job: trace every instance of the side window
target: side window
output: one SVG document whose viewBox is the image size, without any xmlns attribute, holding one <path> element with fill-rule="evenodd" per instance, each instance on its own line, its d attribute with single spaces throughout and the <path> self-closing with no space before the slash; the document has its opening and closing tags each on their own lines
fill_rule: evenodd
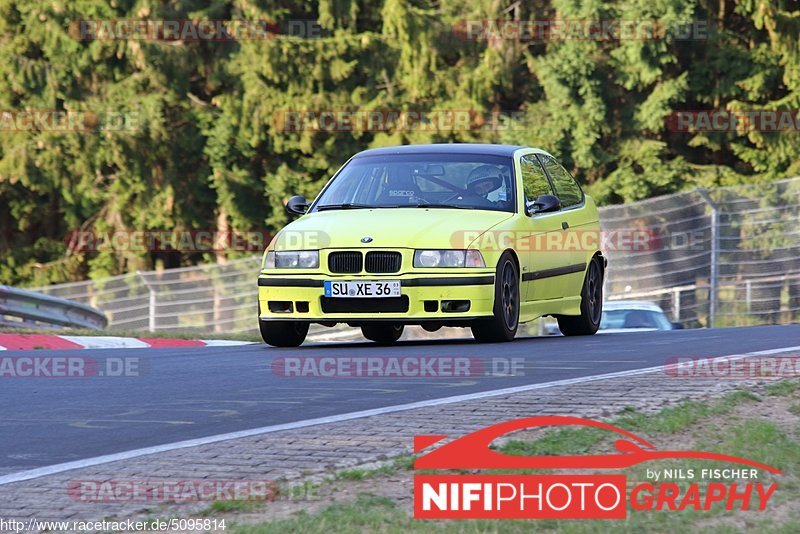
<svg viewBox="0 0 800 534">
<path fill-rule="evenodd" d="M 552 189 L 541 165 L 534 155 L 527 155 L 521 157 L 520 161 L 521 171 L 524 193 L 527 200 L 532 201 L 545 194 L 553 194 Z"/>
<path fill-rule="evenodd" d="M 580 203 L 583 199 L 583 193 L 576 181 L 572 177 L 555 159 L 549 156 L 539 156 L 552 180 L 554 187 L 563 207 L 569 207 Z"/>
</svg>

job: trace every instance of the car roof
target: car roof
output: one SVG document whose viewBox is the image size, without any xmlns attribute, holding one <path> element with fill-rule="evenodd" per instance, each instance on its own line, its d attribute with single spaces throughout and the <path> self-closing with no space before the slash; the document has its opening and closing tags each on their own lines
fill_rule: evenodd
<svg viewBox="0 0 800 534">
<path fill-rule="evenodd" d="M 663 309 L 659 306 L 651 302 L 646 301 L 626 300 L 620 300 L 616 301 L 608 301 L 603 304 L 603 310 L 616 310 L 625 309 L 644 310 L 655 311 L 664 313 Z"/>
<path fill-rule="evenodd" d="M 517 150 L 524 149 L 529 149 L 529 147 L 517 145 L 485 144 L 455 143 L 437 143 L 433 144 L 422 144 L 382 147 L 363 151 L 353 156 L 356 158 L 366 156 L 413 154 L 461 154 L 506 156 L 511 157 Z M 539 152 L 545 151 L 537 150 Z"/>
</svg>

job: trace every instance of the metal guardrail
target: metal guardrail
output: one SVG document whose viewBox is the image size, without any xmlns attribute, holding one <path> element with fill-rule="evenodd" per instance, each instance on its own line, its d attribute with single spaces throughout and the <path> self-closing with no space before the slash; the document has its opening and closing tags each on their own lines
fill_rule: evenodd
<svg viewBox="0 0 800 534">
<path fill-rule="evenodd" d="M 610 263 L 604 293 L 611 299 L 641 298 L 658 304 L 686 326 L 736 326 L 800 322 L 800 231 L 796 222 L 800 219 L 800 177 L 780 181 L 683 192 L 622 205 L 607 206 L 600 209 L 601 226 L 608 236 L 645 232 L 652 238 L 643 250 L 629 246 L 622 240 L 610 239 L 605 251 Z M 127 274 L 102 279 L 53 285 L 36 290 L 102 309 L 108 316 L 111 330 L 192 331 L 203 333 L 257 332 L 256 313 L 257 288 L 254 280 L 259 268 L 260 255 L 231 260 L 224 263 Z"/>
<path fill-rule="evenodd" d="M 14 288 L 0 284 L 0 324 L 14 326 L 33 326 L 50 325 L 101 330 L 107 326 L 108 320 L 103 312 L 85 304 L 32 291 Z M 23 321 L 8 321 L 6 317 L 15 317 Z"/>
<path fill-rule="evenodd" d="M 674 321 L 680 322 L 686 318 L 686 307 L 682 303 L 682 293 L 689 295 L 698 291 L 710 294 L 713 290 L 721 294 L 727 292 L 731 297 L 726 304 L 722 311 L 716 311 L 716 316 L 721 318 L 738 315 L 744 313 L 751 314 L 758 313 L 761 303 L 773 301 L 771 298 L 760 298 L 753 294 L 760 289 L 777 287 L 782 289 L 786 284 L 796 284 L 800 279 L 800 273 L 788 273 L 781 276 L 772 276 L 752 278 L 744 280 L 718 280 L 716 289 L 707 284 L 692 284 L 646 291 L 619 293 L 611 295 L 606 299 L 610 301 L 623 300 L 644 300 L 653 301 L 659 304 L 667 311 L 666 303 L 670 307 Z M 763 313 L 799 313 L 800 309 L 789 302 L 776 309 L 771 307 Z M 696 302 L 690 306 L 689 316 L 693 315 L 699 304 Z"/>
</svg>

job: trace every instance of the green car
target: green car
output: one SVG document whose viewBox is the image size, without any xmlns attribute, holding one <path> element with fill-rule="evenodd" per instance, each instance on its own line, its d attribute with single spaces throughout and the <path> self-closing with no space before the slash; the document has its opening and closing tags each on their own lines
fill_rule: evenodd
<svg viewBox="0 0 800 534">
<path fill-rule="evenodd" d="M 537 148 L 482 144 L 433 144 L 390 147 L 364 151 L 352 157 L 330 180 L 311 204 L 298 195 L 288 200 L 287 211 L 301 216 L 278 233 L 264 253 L 259 279 L 259 325 L 264 342 L 277 346 L 300 346 L 312 322 L 330 326 L 341 323 L 360 328 L 365 337 L 378 343 L 392 343 L 400 337 L 405 325 L 419 325 L 431 332 L 443 327 L 469 327 L 477 340 L 487 342 L 511 341 L 521 324 L 545 315 L 555 316 L 564 335 L 591 335 L 597 331 L 602 311 L 602 287 L 606 262 L 600 249 L 600 230 L 596 205 L 552 155 Z"/>
</svg>

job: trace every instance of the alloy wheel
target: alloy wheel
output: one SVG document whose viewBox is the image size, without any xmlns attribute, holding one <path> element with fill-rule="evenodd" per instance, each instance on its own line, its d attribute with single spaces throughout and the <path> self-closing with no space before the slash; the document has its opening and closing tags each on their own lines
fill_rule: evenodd
<svg viewBox="0 0 800 534">
<path fill-rule="evenodd" d="M 515 271 L 511 263 L 507 262 L 504 266 L 502 275 L 501 294 L 501 303 L 505 325 L 509 330 L 513 330 L 516 326 L 518 318 L 518 307 L 519 305 L 517 293 L 517 283 Z"/>
<path fill-rule="evenodd" d="M 602 279 L 600 274 L 600 270 L 596 261 L 591 261 L 587 282 L 588 304 L 588 310 L 592 323 L 599 323 L 600 319 L 602 302 Z"/>
</svg>

